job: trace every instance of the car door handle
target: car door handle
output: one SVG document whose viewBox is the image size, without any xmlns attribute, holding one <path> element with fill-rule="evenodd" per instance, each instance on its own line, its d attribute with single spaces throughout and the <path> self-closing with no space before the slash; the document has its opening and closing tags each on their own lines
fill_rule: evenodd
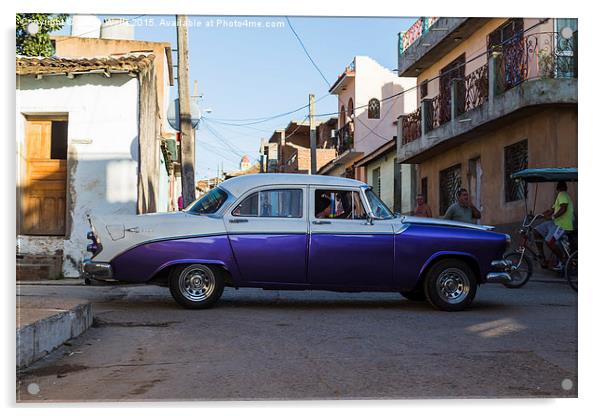
<svg viewBox="0 0 602 416">
<path fill-rule="evenodd" d="M 229 222 L 232 223 L 246 223 L 249 221 L 246 219 L 230 219 Z"/>
<path fill-rule="evenodd" d="M 330 221 L 322 220 L 316 220 L 312 221 L 312 223 L 318 225 L 331 224 L 331 222 Z"/>
</svg>

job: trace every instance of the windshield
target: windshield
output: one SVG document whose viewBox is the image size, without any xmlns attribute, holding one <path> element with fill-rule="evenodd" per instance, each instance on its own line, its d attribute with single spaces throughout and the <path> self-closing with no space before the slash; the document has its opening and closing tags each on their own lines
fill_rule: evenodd
<svg viewBox="0 0 602 416">
<path fill-rule="evenodd" d="M 378 219 L 389 219 L 394 218 L 392 211 L 386 206 L 374 192 L 371 188 L 367 188 L 369 189 L 365 189 L 365 193 L 372 212 Z"/>
<path fill-rule="evenodd" d="M 223 190 L 218 187 L 211 190 L 201 198 L 191 204 L 185 211 L 192 214 L 211 214 L 216 212 L 223 204 L 228 198 L 228 194 Z"/>
</svg>

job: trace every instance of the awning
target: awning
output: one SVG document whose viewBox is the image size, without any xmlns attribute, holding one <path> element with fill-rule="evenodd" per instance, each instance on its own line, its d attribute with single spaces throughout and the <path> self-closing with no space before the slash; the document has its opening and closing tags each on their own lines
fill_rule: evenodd
<svg viewBox="0 0 602 416">
<path fill-rule="evenodd" d="M 578 175 L 577 168 L 532 168 L 530 169 L 526 169 L 516 172 L 511 175 L 511 179 L 521 179 L 527 182 L 542 182 L 577 181 Z"/>
</svg>

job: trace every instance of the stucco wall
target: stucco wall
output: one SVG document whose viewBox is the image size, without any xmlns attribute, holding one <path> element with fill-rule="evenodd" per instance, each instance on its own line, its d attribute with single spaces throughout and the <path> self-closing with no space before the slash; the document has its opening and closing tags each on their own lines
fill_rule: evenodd
<svg viewBox="0 0 602 416">
<path fill-rule="evenodd" d="M 442 69 L 464 53 L 466 62 L 465 73 L 467 75 L 487 63 L 487 39 L 489 34 L 509 19 L 503 18 L 492 18 L 482 27 L 475 32 L 469 37 L 459 42 L 457 47 L 453 49 L 435 64 L 427 68 L 417 76 L 417 84 L 419 85 L 424 81 L 438 77 Z M 545 23 L 535 26 L 539 20 L 535 18 L 527 18 L 522 20 L 524 21 L 524 30 L 534 27 L 525 34 L 532 35 L 536 33 L 551 32 L 554 28 L 554 23 L 552 19 Z M 428 83 L 428 93 L 427 98 L 431 98 L 439 94 L 439 80 L 437 79 Z M 417 97 L 420 99 L 424 97 Z"/>
<path fill-rule="evenodd" d="M 347 111 L 350 98 L 354 102 L 355 116 L 354 129 L 355 127 L 354 144 L 355 149 L 366 155 L 382 145 L 396 135 L 396 125 L 393 124 L 401 113 L 410 113 L 416 109 L 416 92 L 413 88 L 416 84 L 416 78 L 398 77 L 396 73 L 386 68 L 367 56 L 355 56 L 355 79 L 349 82 L 345 91 L 341 91 L 338 100 L 338 112 L 344 104 Z M 381 100 L 405 90 L 411 90 L 406 93 L 402 94 L 395 98 L 381 102 L 380 119 L 369 119 L 367 106 L 370 99 L 375 98 Z"/>
<path fill-rule="evenodd" d="M 468 160 L 480 156 L 483 172 L 481 190 L 482 224 L 505 224 L 521 221 L 525 212 L 524 200 L 505 202 L 504 193 L 504 147 L 528 138 L 528 168 L 549 167 L 577 167 L 577 108 L 549 108 L 511 122 L 505 123 L 502 127 L 488 129 L 487 133 L 471 138 L 469 141 L 421 163 L 418 168 L 417 182 L 420 183 L 421 178 L 428 177 L 428 201 L 435 216 L 439 214 L 439 171 L 460 163 L 462 187 L 468 187 Z M 540 212 L 548 208 L 553 202 L 555 184 L 539 184 L 536 212 Z M 569 192 L 577 208 L 577 184 L 569 184 Z M 530 185 L 528 196 L 529 209 L 533 208 L 534 185 Z"/>
<path fill-rule="evenodd" d="M 151 53 L 155 55 L 155 68 L 157 80 L 157 95 L 160 108 L 159 116 L 164 131 L 173 131 L 167 122 L 166 116 L 169 103 L 169 89 L 171 81 L 170 76 L 169 60 L 167 54 L 171 52 L 171 45 L 167 42 L 154 42 L 139 40 L 111 39 L 75 37 L 69 36 L 55 36 L 51 37 L 56 41 L 56 55 L 63 57 L 93 57 L 123 54 L 137 52 Z M 167 53 L 166 48 L 170 48 Z"/>
<path fill-rule="evenodd" d="M 59 114 L 68 116 L 68 129 L 67 228 L 65 238 L 18 236 L 19 251 L 23 253 L 43 252 L 40 248 L 64 249 L 65 257 L 63 272 L 66 276 L 79 276 L 78 266 L 85 253 L 87 225 L 86 214 L 92 211 L 96 214 L 136 214 L 138 154 L 138 80 L 127 75 L 114 75 L 108 78 L 100 74 L 88 74 L 69 79 L 65 76 L 50 76 L 37 80 L 30 76 L 17 77 L 17 160 L 21 161 L 24 154 L 24 115 Z M 17 187 L 22 183 L 23 176 L 18 173 Z M 17 173 L 23 171 L 19 165 Z"/>
</svg>

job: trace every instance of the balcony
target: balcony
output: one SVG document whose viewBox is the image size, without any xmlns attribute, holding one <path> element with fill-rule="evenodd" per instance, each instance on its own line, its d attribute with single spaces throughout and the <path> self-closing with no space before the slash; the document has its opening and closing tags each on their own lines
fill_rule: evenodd
<svg viewBox="0 0 602 416">
<path fill-rule="evenodd" d="M 567 40 L 557 33 L 538 33 L 518 38 L 492 51 L 486 63 L 462 78 L 452 79 L 448 86 L 440 85 L 438 96 L 423 99 L 419 108 L 415 112 L 400 116 L 399 123 L 398 161 L 405 163 L 418 163 L 466 138 L 470 132 L 509 115 L 534 106 L 549 105 L 577 105 L 577 32 Z"/>
<path fill-rule="evenodd" d="M 337 155 L 341 155 L 347 151 L 354 149 L 354 136 L 353 121 L 350 121 L 338 130 L 336 132 L 336 145 Z"/>
<path fill-rule="evenodd" d="M 435 63 L 457 46 L 459 40 L 466 39 L 480 28 L 487 22 L 488 18 L 464 18 L 452 17 L 428 18 L 419 18 L 408 30 L 399 34 L 398 62 L 398 76 L 413 77 L 419 75 L 422 71 Z"/>
</svg>

